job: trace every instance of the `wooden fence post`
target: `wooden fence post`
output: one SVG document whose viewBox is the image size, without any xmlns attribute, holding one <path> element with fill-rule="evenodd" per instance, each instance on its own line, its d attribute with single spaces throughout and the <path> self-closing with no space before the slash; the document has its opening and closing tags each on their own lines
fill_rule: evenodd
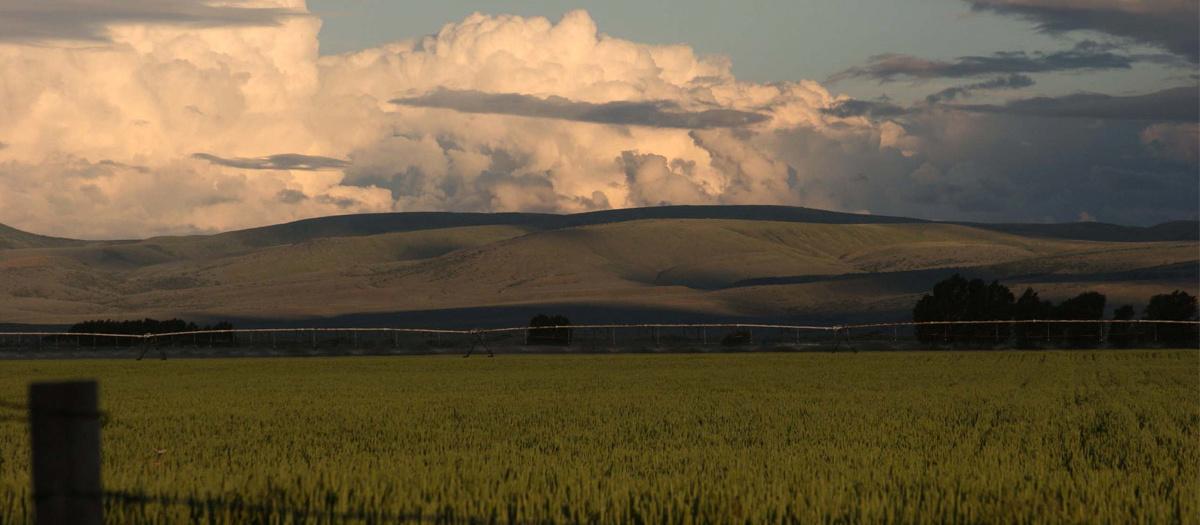
<svg viewBox="0 0 1200 525">
<path fill-rule="evenodd" d="M 37 525 L 62 524 L 99 525 L 103 522 L 103 507 L 100 462 L 100 416 L 98 408 L 98 387 L 95 381 L 35 383 L 29 387 L 29 415 L 32 458 L 32 481 Z"/>
</svg>

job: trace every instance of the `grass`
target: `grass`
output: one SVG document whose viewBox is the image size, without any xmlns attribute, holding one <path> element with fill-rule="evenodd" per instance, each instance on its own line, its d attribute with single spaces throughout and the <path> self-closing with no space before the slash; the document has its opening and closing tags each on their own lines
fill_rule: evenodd
<svg viewBox="0 0 1200 525">
<path fill-rule="evenodd" d="M 1200 515 L 1200 356 L 1194 351 L 1095 351 L 1091 352 L 954 352 L 826 354 L 505 356 L 493 359 L 441 357 L 177 360 L 171 361 L 11 361 L 0 366 L 0 400 L 19 403 L 30 380 L 89 376 L 101 380 L 102 407 L 111 418 L 103 431 L 105 489 L 172 499 L 175 503 L 110 501 L 109 522 L 280 522 L 390 521 L 404 515 L 430 521 L 697 523 L 1001 522 L 1194 523 Z M 0 523 L 28 520 L 28 449 L 23 425 L 0 422 Z"/>
<path fill-rule="evenodd" d="M 946 224 L 823 224 L 740 220 L 654 219 L 585 226 L 546 231 L 513 226 L 479 226 L 358 235 L 352 230 L 282 227 L 206 236 L 167 237 L 124 243 L 92 243 L 59 247 L 12 238 L 13 247 L 46 246 L 38 249 L 0 250 L 0 319 L 25 323 L 71 323 L 90 319 L 188 316 L 286 319 L 472 307 L 569 303 L 701 313 L 723 317 L 820 317 L 869 312 L 872 317 L 897 317 L 906 313 L 931 283 L 957 270 L 973 276 L 996 277 L 1012 285 L 1035 285 L 1044 298 L 1061 299 L 1096 287 L 1105 290 L 1113 304 L 1140 304 L 1153 294 L 1182 289 L 1196 294 L 1196 280 L 1189 273 L 1197 258 L 1197 242 L 1085 242 L 1017 236 L 979 228 Z M 812 283 L 727 288 L 743 281 L 768 278 L 791 278 Z M 933 271 L 927 277 L 903 272 Z M 1181 265 L 1173 273 L 1159 267 Z"/>
</svg>

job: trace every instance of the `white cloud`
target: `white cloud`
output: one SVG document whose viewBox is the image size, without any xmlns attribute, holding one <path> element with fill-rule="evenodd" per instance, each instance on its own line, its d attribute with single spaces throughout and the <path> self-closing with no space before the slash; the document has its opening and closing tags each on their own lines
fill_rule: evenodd
<svg viewBox="0 0 1200 525">
<path fill-rule="evenodd" d="M 316 197 L 367 188 L 373 196 L 389 194 L 385 209 L 521 210 L 571 211 L 677 200 L 804 202 L 802 196 L 781 194 L 770 179 L 787 171 L 726 133 L 694 138 L 680 122 L 699 114 L 706 126 L 730 116 L 751 124 L 751 135 L 799 126 L 826 127 L 820 107 L 834 99 L 816 83 L 764 85 L 737 82 L 723 57 L 698 56 L 687 46 L 650 46 L 603 35 L 584 11 L 571 12 L 555 23 L 546 19 L 475 14 L 433 35 L 339 56 L 317 57 L 319 19 L 283 16 L 266 24 L 185 24 L 160 19 L 164 8 L 147 0 L 138 4 L 151 14 L 130 13 L 103 26 L 87 25 L 108 40 L 84 46 L 0 43 L 0 140 L 9 145 L 0 158 L 9 168 L 0 183 L 10 201 L 19 192 L 27 207 L 19 214 L 7 206 L 0 219 L 36 231 L 68 235 L 122 236 L 248 226 L 333 211 L 320 203 L 336 203 L 340 212 L 380 209 L 378 198 L 322 199 Z M 604 120 L 613 112 L 662 107 L 671 112 L 631 120 L 653 124 L 667 116 L 673 129 L 482 114 L 389 104 L 395 98 L 426 96 L 444 89 L 555 99 L 563 107 L 605 112 Z M 657 155 L 667 163 L 692 166 L 672 187 L 705 188 L 691 197 L 646 195 L 653 184 L 631 189 L 623 166 L 613 160 L 627 150 Z M 79 213 L 49 213 L 56 198 L 45 193 L 73 185 L 80 171 L 97 170 L 103 160 L 145 168 L 154 178 L 133 186 L 121 169 L 90 183 L 105 199 L 73 201 Z M 199 204 L 203 199 L 169 199 L 182 208 L 168 214 L 145 203 L 147 195 L 170 194 L 199 182 L 222 191 L 220 205 Z M 339 168 L 338 158 L 352 163 L 339 172 L 309 171 L 315 158 L 320 168 Z M 303 5 L 259 3 L 255 7 L 303 10 Z M 290 188 L 299 192 L 278 200 L 279 191 Z M 188 7 L 212 14 L 201 1 Z"/>
</svg>

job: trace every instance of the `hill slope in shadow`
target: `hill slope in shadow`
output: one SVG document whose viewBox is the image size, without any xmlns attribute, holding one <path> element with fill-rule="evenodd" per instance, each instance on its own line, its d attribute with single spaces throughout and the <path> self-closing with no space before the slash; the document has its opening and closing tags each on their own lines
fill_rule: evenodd
<svg viewBox="0 0 1200 525">
<path fill-rule="evenodd" d="M 604 211 L 577 215 L 410 213 L 330 217 L 206 236 L 162 237 L 126 242 L 80 241 L 48 238 L 0 227 L 0 322 L 65 323 L 86 319 L 182 316 L 198 319 L 239 318 L 245 324 L 309 323 L 321 319 L 357 320 L 386 325 L 388 319 L 457 326 L 496 326 L 530 311 L 559 309 L 602 318 L 585 319 L 600 322 L 629 315 L 650 320 L 713 319 L 902 319 L 921 292 L 950 273 L 1000 279 L 1014 287 L 1035 286 L 1051 299 L 1093 288 L 1110 295 L 1110 305 L 1143 303 L 1150 295 L 1180 288 L 1195 293 L 1200 276 L 1200 251 L 1195 222 L 1136 228 L 1107 225 L 966 225 L 772 206 L 686 206 Z"/>
</svg>

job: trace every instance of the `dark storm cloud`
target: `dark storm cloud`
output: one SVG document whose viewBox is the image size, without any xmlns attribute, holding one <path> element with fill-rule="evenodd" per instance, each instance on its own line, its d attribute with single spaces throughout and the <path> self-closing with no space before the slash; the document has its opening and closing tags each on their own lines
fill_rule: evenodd
<svg viewBox="0 0 1200 525">
<path fill-rule="evenodd" d="M 1200 101 L 1195 87 L 1184 87 L 1135 96 L 1088 94 L 1022 99 L 1006 105 L 970 106 L 923 102 L 902 108 L 885 102 L 847 101 L 824 112 L 871 118 L 882 106 L 885 119 L 905 130 L 898 140 L 882 147 L 870 137 L 829 137 L 810 129 L 783 130 L 760 140 L 769 140 L 776 155 L 799 173 L 794 191 L 801 195 L 822 195 L 842 209 L 865 209 L 877 214 L 939 219 L 950 217 L 983 222 L 1032 221 L 1066 222 L 1089 216 L 1106 222 L 1145 225 L 1195 217 L 1200 181 L 1196 176 L 1196 124 L 1200 119 Z"/>
<path fill-rule="evenodd" d="M 1000 52 L 985 56 L 963 56 L 950 61 L 933 60 L 902 54 L 884 54 L 871 57 L 866 65 L 850 68 L 832 76 L 828 81 L 833 82 L 851 78 L 867 78 L 885 82 L 907 79 L 964 78 L 1002 74 L 1038 73 L 1064 71 L 1127 69 L 1143 58 L 1114 53 L 1111 47 L 1089 41 L 1085 41 L 1066 51 L 1028 53 L 1024 52 Z"/>
<path fill-rule="evenodd" d="M 829 107 L 820 109 L 822 113 L 841 118 L 864 116 L 876 119 L 898 117 L 921 111 L 923 107 L 919 104 L 911 107 L 904 107 L 885 100 L 872 101 L 868 100 L 851 99 L 838 102 Z M 951 101 L 959 97 L 968 96 L 976 91 L 1006 89 L 1017 89 L 1034 85 L 1034 81 L 1026 75 L 1013 74 L 975 83 L 945 89 L 926 97 L 927 104 Z"/>
<path fill-rule="evenodd" d="M 1135 120 L 1193 122 L 1200 121 L 1200 99 L 1196 87 L 1179 87 L 1143 95 L 1119 96 L 1091 93 L 1082 93 L 1056 97 L 1040 97 L 1010 101 L 1003 105 L 961 105 L 956 108 L 976 112 L 1001 113 L 1043 117 L 1063 117 L 1120 120 Z"/>
<path fill-rule="evenodd" d="M 289 204 L 295 204 L 307 200 L 308 196 L 304 193 L 300 191 L 291 189 L 285 189 L 278 192 L 276 196 L 278 201 Z"/>
<path fill-rule="evenodd" d="M 361 203 L 358 200 L 347 197 L 336 197 L 328 195 L 318 195 L 315 200 L 319 203 L 333 205 L 343 209 L 351 208 Z"/>
<path fill-rule="evenodd" d="M 522 94 L 497 94 L 474 91 L 462 91 L 439 89 L 423 96 L 390 100 L 395 105 L 448 109 L 468 113 L 498 114 L 606 124 L 629 125 L 668 128 L 699 129 L 740 127 L 764 121 L 769 117 L 761 114 L 728 109 L 717 109 L 701 111 L 685 111 L 674 102 L 664 101 L 589 103 L 553 96 L 545 99 Z"/>
<path fill-rule="evenodd" d="M 327 157 L 287 153 L 254 158 L 225 158 L 206 153 L 195 153 L 193 158 L 209 161 L 214 164 L 236 168 L 258 170 L 299 170 L 310 171 L 340 169 L 349 166 L 348 161 Z"/>
<path fill-rule="evenodd" d="M 1018 89 L 1034 85 L 1034 80 L 1025 75 L 1017 74 L 1013 74 L 1006 76 L 998 77 L 986 81 L 948 88 L 925 97 L 928 103 L 947 102 L 962 97 L 971 95 L 976 91 L 1011 89 Z"/>
<path fill-rule="evenodd" d="M 822 113 L 841 118 L 864 116 L 875 118 L 883 118 L 899 116 L 909 113 L 910 109 L 906 108 L 884 101 L 873 101 L 850 99 L 836 103 L 830 107 L 821 109 Z"/>
<path fill-rule="evenodd" d="M 1055 33 L 1077 30 L 1093 30 L 1159 47 L 1184 57 L 1194 63 L 1200 60 L 1200 5 L 1194 0 L 1149 0 L 1137 2 L 1120 2 L 1113 0 L 966 0 L 974 10 L 987 11 L 1020 17 L 1035 23 L 1042 32 Z"/>
<path fill-rule="evenodd" d="M 42 0 L 23 2 L 0 0 L 0 41 L 19 42 L 37 42 L 53 40 L 107 41 L 107 25 L 124 23 L 148 23 L 181 25 L 197 27 L 274 25 L 286 18 L 304 14 L 293 10 L 277 8 L 241 7 L 214 4 L 197 0 Z"/>
<path fill-rule="evenodd" d="M 943 104 L 912 112 L 901 121 L 914 149 L 906 153 L 892 147 L 882 147 L 868 138 L 833 138 L 809 129 L 783 130 L 768 139 L 777 141 L 779 158 L 800 172 L 796 193 L 824 195 L 845 210 L 868 209 L 874 214 L 986 222 L 1075 221 L 1084 213 L 1105 222 L 1144 225 L 1195 217 L 1200 190 L 1194 159 L 1165 158 L 1145 140 L 1146 122 L 1132 120 L 1046 119 L 1010 114 L 986 113 L 968 114 Z"/>
</svg>

